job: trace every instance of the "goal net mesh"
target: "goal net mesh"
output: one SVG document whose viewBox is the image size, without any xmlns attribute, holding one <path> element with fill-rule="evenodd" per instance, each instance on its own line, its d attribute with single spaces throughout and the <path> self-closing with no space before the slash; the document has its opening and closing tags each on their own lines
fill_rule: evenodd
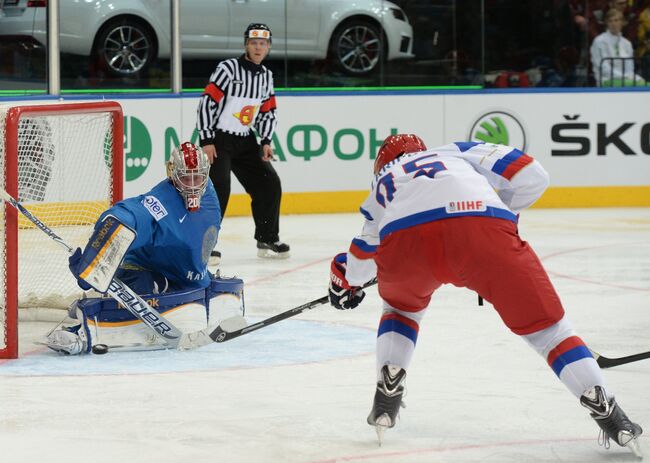
<svg viewBox="0 0 650 463">
<path fill-rule="evenodd" d="M 6 167 L 8 148 L 12 143 L 17 145 L 17 200 L 72 247 L 84 247 L 97 218 L 110 204 L 113 187 L 111 163 L 112 144 L 116 142 L 113 138 L 112 118 L 110 112 L 52 115 L 25 115 L 19 119 L 17 140 L 8 138 L 5 125 L 8 108 L 0 106 L 0 169 L 4 174 L 1 180 L 6 190 Z M 18 214 L 17 264 L 18 308 L 63 308 L 82 295 L 75 279 L 68 270 L 68 255 L 65 250 L 23 216 Z M 6 259 L 7 246 L 12 246 L 11 240 L 7 243 L 6 222 L 8 204 L 1 208 L 3 237 L 0 241 L 3 269 L 2 308 L 6 307 L 5 295 L 8 282 Z M 21 311 L 21 317 L 30 315 L 26 311 Z"/>
</svg>

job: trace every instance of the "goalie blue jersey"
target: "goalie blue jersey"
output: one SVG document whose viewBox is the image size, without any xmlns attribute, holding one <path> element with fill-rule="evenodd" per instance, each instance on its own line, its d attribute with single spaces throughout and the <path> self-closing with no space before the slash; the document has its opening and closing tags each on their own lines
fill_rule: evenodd
<svg viewBox="0 0 650 463">
<path fill-rule="evenodd" d="M 203 288 L 209 286 L 210 280 L 207 270 L 207 265 L 210 254 L 216 244 L 221 220 L 220 206 L 212 182 L 209 181 L 198 210 L 190 213 L 186 208 L 182 197 L 170 181 L 165 179 L 146 194 L 120 201 L 103 213 L 98 223 L 107 215 L 112 215 L 136 232 L 136 238 L 125 255 L 122 266 L 133 266 L 162 274 L 174 285 L 179 288 Z"/>
</svg>

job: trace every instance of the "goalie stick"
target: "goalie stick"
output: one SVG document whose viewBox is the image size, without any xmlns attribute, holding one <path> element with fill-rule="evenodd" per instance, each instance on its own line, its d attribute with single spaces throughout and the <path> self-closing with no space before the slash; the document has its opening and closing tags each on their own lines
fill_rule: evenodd
<svg viewBox="0 0 650 463">
<path fill-rule="evenodd" d="M 600 368 L 605 369 L 622 365 L 638 361 L 645 359 L 650 359 L 650 351 L 617 358 L 611 358 L 605 357 L 598 353 L 590 349 L 591 353 L 598 364 Z"/>
<path fill-rule="evenodd" d="M 329 296 L 324 296 L 289 310 L 268 318 L 256 323 L 237 330 L 231 331 L 223 329 L 221 325 L 217 326 L 213 331 L 208 334 L 209 338 L 215 342 L 219 343 L 227 341 L 260 329 L 314 308 L 328 302 Z M 364 289 L 377 283 L 377 279 L 375 277 L 360 288 Z"/>
<path fill-rule="evenodd" d="M 184 334 L 154 309 L 145 301 L 126 285 L 117 278 L 113 278 L 108 289 L 108 294 L 122 304 L 125 308 L 159 336 L 172 348 L 180 348 L 181 343 L 188 334 Z M 0 197 L 19 211 L 36 226 L 62 247 L 70 254 L 74 253 L 74 250 L 43 222 L 31 213 L 23 206 L 3 189 L 0 187 Z M 186 348 L 193 348 L 186 346 L 187 342 L 183 344 Z"/>
</svg>

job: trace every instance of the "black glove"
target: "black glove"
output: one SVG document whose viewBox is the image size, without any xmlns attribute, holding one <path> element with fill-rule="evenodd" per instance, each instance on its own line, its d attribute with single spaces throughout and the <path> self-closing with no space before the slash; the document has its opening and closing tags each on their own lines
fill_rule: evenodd
<svg viewBox="0 0 650 463">
<path fill-rule="evenodd" d="M 347 253 L 341 253 L 334 257 L 331 264 L 331 269 L 329 289 L 329 300 L 331 305 L 340 310 L 350 309 L 354 309 L 361 303 L 365 296 L 365 292 L 359 287 L 354 287 L 350 286 L 345 277 L 347 260 Z"/>
</svg>

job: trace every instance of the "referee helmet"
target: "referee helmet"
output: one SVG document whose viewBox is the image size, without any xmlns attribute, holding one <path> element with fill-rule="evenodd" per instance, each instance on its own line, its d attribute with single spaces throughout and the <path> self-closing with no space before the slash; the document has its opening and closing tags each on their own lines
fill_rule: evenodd
<svg viewBox="0 0 650 463">
<path fill-rule="evenodd" d="M 250 23 L 244 33 L 244 45 L 247 41 L 249 39 L 257 38 L 268 39 L 270 44 L 272 41 L 272 33 L 270 29 L 266 24 L 260 23 Z"/>
</svg>

